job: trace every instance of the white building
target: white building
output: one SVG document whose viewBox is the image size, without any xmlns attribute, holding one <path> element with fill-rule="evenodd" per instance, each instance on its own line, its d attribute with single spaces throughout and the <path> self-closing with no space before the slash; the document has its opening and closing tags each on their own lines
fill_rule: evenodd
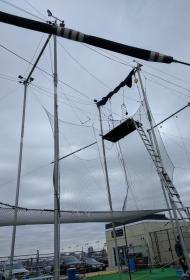
<svg viewBox="0 0 190 280">
<path fill-rule="evenodd" d="M 171 263 L 177 260 L 177 257 L 175 251 L 175 242 L 174 235 L 172 229 L 171 222 L 167 219 L 165 215 L 161 214 L 153 214 L 142 220 L 136 220 L 131 223 L 116 223 L 116 231 L 118 247 L 120 259 L 120 263 L 125 266 L 127 259 L 127 243 L 129 250 L 129 256 L 136 256 L 139 262 L 147 262 L 153 265 L 158 265 L 162 264 Z M 111 223 L 106 225 L 106 239 L 107 245 L 109 266 L 111 269 L 116 267 L 115 246 L 112 225 Z M 183 233 L 187 247 L 190 253 L 190 239 L 188 233 L 184 231 Z"/>
</svg>

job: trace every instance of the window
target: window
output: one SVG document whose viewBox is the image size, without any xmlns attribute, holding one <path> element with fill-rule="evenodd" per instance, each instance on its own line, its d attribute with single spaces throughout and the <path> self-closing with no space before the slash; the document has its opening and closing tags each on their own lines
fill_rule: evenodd
<svg viewBox="0 0 190 280">
<path fill-rule="evenodd" d="M 114 232 L 116 232 L 116 237 L 124 236 L 123 235 L 123 229 L 118 229 Z M 114 238 L 114 233 L 112 230 L 111 233 L 112 238 Z"/>
</svg>

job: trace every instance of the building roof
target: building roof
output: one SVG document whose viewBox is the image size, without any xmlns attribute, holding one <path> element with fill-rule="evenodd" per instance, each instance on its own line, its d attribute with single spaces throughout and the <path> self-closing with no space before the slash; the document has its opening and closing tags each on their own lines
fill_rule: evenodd
<svg viewBox="0 0 190 280">
<path fill-rule="evenodd" d="M 147 217 L 140 218 L 136 218 L 132 220 L 124 222 L 116 222 L 114 223 L 115 227 L 127 225 L 131 224 L 136 222 L 148 220 L 155 221 L 161 220 L 160 221 L 164 220 L 162 221 L 166 221 L 169 219 L 164 215 L 166 214 L 152 214 L 150 215 L 145 216 Z M 105 225 L 105 229 L 109 229 L 113 227 L 112 224 L 113 223 L 109 223 Z"/>
</svg>

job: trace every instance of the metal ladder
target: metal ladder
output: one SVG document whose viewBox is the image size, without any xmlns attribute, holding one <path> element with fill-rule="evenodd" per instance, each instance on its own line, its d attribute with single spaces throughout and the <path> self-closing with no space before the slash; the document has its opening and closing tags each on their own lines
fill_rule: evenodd
<svg viewBox="0 0 190 280">
<path fill-rule="evenodd" d="M 153 161 L 160 179 L 162 183 L 163 182 L 171 204 L 174 208 L 188 231 L 190 234 L 190 223 L 189 225 L 190 219 L 190 215 L 188 211 L 184 206 L 182 202 L 179 194 L 173 183 L 162 164 L 161 159 L 159 155 L 156 151 L 147 134 L 144 130 L 142 124 L 139 123 L 134 121 L 135 123 L 136 128 L 152 160 Z"/>
</svg>

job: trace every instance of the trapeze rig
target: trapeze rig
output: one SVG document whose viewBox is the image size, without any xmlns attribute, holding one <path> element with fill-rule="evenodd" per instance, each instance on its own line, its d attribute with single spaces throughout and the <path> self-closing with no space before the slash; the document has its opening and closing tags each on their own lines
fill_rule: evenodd
<svg viewBox="0 0 190 280">
<path fill-rule="evenodd" d="M 102 141 L 106 140 L 115 143 L 117 142 L 131 133 L 137 130 L 138 133 L 143 143 L 153 162 L 160 180 L 163 193 L 169 214 L 175 239 L 179 236 L 180 240 L 187 263 L 189 271 L 190 269 L 190 257 L 188 253 L 182 232 L 181 225 L 178 219 L 180 219 L 190 235 L 190 214 L 186 207 L 184 206 L 179 193 L 174 185 L 167 172 L 164 166 L 158 143 L 154 129 L 161 123 L 167 120 L 179 112 L 190 106 L 189 103 L 156 125 L 153 125 L 153 121 L 151 116 L 151 112 L 145 90 L 144 89 L 140 73 L 142 65 L 137 62 L 137 67 L 134 68 L 129 74 L 124 81 L 123 81 L 112 91 L 107 95 L 100 100 L 101 101 L 94 100 L 98 108 L 100 119 L 101 117 L 101 109 L 113 95 L 117 93 L 120 89 L 126 85 L 130 88 L 132 87 L 132 80 L 133 76 L 137 73 L 140 84 L 146 110 L 147 118 L 151 128 L 145 131 L 141 122 L 136 121 L 132 118 L 128 118 L 115 127 L 105 134 L 102 133 Z"/>
</svg>

